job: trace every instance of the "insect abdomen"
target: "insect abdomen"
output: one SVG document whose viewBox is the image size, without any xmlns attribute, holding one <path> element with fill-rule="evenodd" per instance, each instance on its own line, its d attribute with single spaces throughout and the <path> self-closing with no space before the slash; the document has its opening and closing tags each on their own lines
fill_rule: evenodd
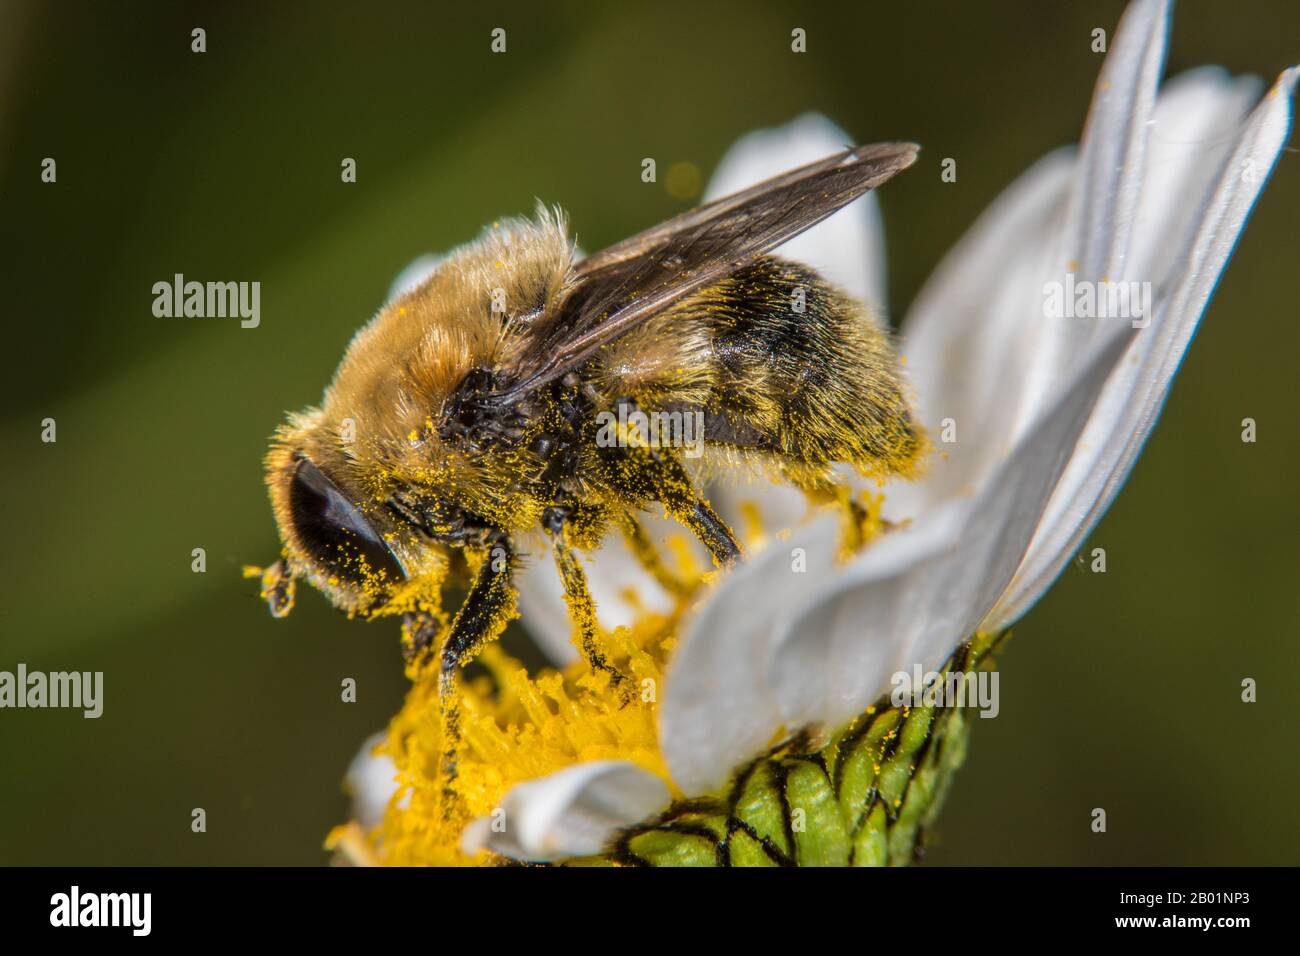
<svg viewBox="0 0 1300 956">
<path fill-rule="evenodd" d="M 659 353 L 653 374 L 639 374 L 640 398 L 657 407 L 697 407 L 705 412 L 705 438 L 715 442 L 774 453 L 790 463 L 817 469 L 834 462 L 847 462 L 870 474 L 884 475 L 910 471 L 921 445 L 912 425 L 889 336 L 872 323 L 863 306 L 804 266 L 767 256 L 686 300 L 625 348 L 643 347 Z"/>
</svg>

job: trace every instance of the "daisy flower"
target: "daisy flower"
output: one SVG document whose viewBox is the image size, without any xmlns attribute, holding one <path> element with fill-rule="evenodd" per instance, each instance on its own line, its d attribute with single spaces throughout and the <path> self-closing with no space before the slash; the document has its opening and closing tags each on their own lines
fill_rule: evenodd
<svg viewBox="0 0 1300 956">
<path fill-rule="evenodd" d="M 465 749 L 453 789 L 437 778 L 441 743 L 435 680 L 416 668 L 406 704 L 378 749 L 390 772 L 354 774 L 367 825 L 337 829 L 330 842 L 350 857 L 398 864 L 527 861 L 644 864 L 879 864 L 911 861 L 965 752 L 970 719 L 963 709 L 889 700 L 898 674 L 987 670 L 1001 635 L 1047 590 L 1115 497 L 1158 418 L 1181 359 L 1289 134 L 1295 67 L 1260 96 L 1260 83 L 1213 68 L 1196 69 L 1160 85 L 1170 12 L 1166 0 L 1135 0 L 1125 14 L 1103 66 L 1079 147 L 1049 154 L 1009 187 L 942 262 L 902 323 L 900 345 L 917 410 L 938 451 L 920 479 L 863 489 L 865 545 L 845 554 L 842 515 L 813 512 L 789 489 L 725 481 L 712 488 L 714 505 L 748 531 L 749 558 L 725 576 L 709 571 L 683 536 L 666 535 L 671 557 L 655 580 L 614 540 L 587 562 L 608 649 L 641 691 L 630 703 L 574 658 L 561 587 L 541 560 L 520 579 L 522 621 L 563 666 L 532 677 L 495 647 L 482 658 L 491 674 L 466 684 Z M 886 303 L 882 226 L 871 195 L 778 251 L 813 266 L 883 314 Z M 851 138 L 818 116 L 742 139 L 723 160 L 709 191 L 721 196 L 841 149 Z"/>
</svg>

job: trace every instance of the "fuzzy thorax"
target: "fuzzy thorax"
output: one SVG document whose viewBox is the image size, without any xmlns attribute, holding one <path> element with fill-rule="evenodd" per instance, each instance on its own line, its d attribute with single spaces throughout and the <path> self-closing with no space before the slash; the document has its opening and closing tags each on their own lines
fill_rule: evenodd
<svg viewBox="0 0 1300 956">
<path fill-rule="evenodd" d="M 350 588 L 315 562 L 294 520 L 290 491 L 291 479 L 300 459 L 309 459 L 356 505 L 385 540 L 410 577 L 440 570 L 446 559 L 384 506 L 397 488 L 437 488 L 441 495 L 509 530 L 535 527 L 542 507 L 518 488 L 510 464 L 522 470 L 528 462 L 510 462 L 494 468 L 445 439 L 439 426 L 456 387 L 475 369 L 495 367 L 505 360 L 517 325 L 555 306 L 571 263 L 571 249 L 560 214 L 541 208 L 535 221 L 509 219 L 493 225 L 479 240 L 451 254 L 421 286 L 389 303 L 355 335 L 320 405 L 292 415 L 277 429 L 266 462 L 268 487 L 291 573 L 307 578 L 346 611 L 367 610 L 381 595 Z"/>
</svg>

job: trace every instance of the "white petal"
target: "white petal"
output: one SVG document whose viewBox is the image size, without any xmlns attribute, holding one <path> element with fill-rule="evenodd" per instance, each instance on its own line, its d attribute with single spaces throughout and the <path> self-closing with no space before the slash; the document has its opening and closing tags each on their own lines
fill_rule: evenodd
<svg viewBox="0 0 1300 956">
<path fill-rule="evenodd" d="M 911 526 L 885 536 L 845 568 L 833 565 L 836 542 L 834 524 L 823 520 L 760 555 L 728 577 L 686 631 L 671 664 L 660 714 L 661 747 L 674 780 L 688 794 L 707 792 L 725 783 L 730 770 L 767 747 L 778 735 L 815 722 L 835 727 L 865 710 L 885 688 L 890 674 L 918 662 L 929 668 L 941 662 L 971 633 L 1003 590 L 1023 556 L 1039 518 L 1100 389 L 1128 339 L 1115 332 L 1087 356 L 994 479 L 973 499 L 952 501 L 919 517 Z M 791 568 L 791 548 L 805 548 L 808 571 L 796 577 Z M 806 581 L 801 593 L 791 584 Z"/>
<path fill-rule="evenodd" d="M 1156 100 L 1156 91 L 1166 49 L 1169 24 L 1169 0 L 1134 0 L 1124 13 L 1094 89 L 1071 193 L 1065 242 L 1047 279 L 1065 283 L 1069 274 L 1079 281 L 1119 281 L 1127 278 L 1130 239 L 1138 213 L 1146 151 Z M 1040 308 L 1037 320 L 1040 341 L 1031 365 L 1022 406 L 1021 428 L 1060 378 L 1064 368 L 1076 360 L 1100 332 L 1102 324 L 1065 316 L 1047 318 Z"/>
<path fill-rule="evenodd" d="M 595 761 L 579 764 L 511 788 L 501 803 L 504 814 L 496 820 L 489 816 L 471 822 L 464 832 L 462 846 L 466 853 L 484 849 L 519 860 L 545 862 L 600 853 L 620 829 L 642 821 L 667 807 L 671 797 L 662 779 L 627 761 Z"/>
<path fill-rule="evenodd" d="M 785 725 L 795 727 L 818 721 L 835 728 L 862 712 L 886 690 L 889 675 L 918 663 L 926 670 L 936 669 L 971 634 L 1000 595 L 1023 557 L 1041 514 L 1097 394 L 1124 346 L 1117 337 L 1086 368 L 1082 379 L 1028 435 L 997 476 L 974 498 L 951 501 L 916 522 L 914 533 L 902 533 L 892 551 L 904 551 L 903 558 L 872 547 L 810 612 L 787 622 L 769 676 L 782 703 Z"/>
<path fill-rule="evenodd" d="M 897 520 L 919 514 L 943 500 L 974 493 L 1011 448 L 1014 424 L 1021 416 L 1026 369 L 1030 368 L 1038 341 L 1042 278 L 1058 251 L 1070 178 L 1075 166 L 1072 150 L 1060 150 L 1039 161 L 1004 191 L 944 259 L 923 288 L 903 325 L 901 354 L 906 358 L 906 374 L 915 394 L 917 417 L 937 440 L 945 418 L 954 420 L 956 442 L 936 445 L 940 452 L 923 481 L 891 484 L 886 493 L 886 515 Z"/>
<path fill-rule="evenodd" d="M 1082 279 L 1118 278 L 1126 273 L 1124 266 L 1141 190 L 1145 151 L 1159 78 L 1165 54 L 1169 24 L 1169 0 L 1134 0 L 1124 12 L 1096 85 L 1082 141 L 1079 172 L 1071 199 L 1072 242 L 1066 253 L 1078 263 L 1074 270 Z"/>
<path fill-rule="evenodd" d="M 1189 237 L 1194 230 L 1228 154 L 1240 137 L 1240 125 L 1259 99 L 1264 85 L 1257 76 L 1233 77 L 1222 68 L 1210 66 L 1188 71 L 1168 81 L 1160 90 L 1150 138 L 1139 207 L 1129 255 L 1129 277 L 1157 281 L 1167 276 L 1175 260 L 1184 252 L 1184 246 L 1170 237 Z"/>
<path fill-rule="evenodd" d="M 775 255 L 813 266 L 830 280 L 869 305 L 878 316 L 886 307 L 886 265 L 882 225 L 875 195 L 869 192 L 861 201 L 857 201 L 774 251 Z M 853 138 L 823 116 L 809 113 L 783 126 L 750 133 L 733 145 L 720 162 L 705 193 L 706 201 L 739 191 L 771 177 L 825 157 L 853 145 Z"/>
<path fill-rule="evenodd" d="M 1205 206 L 1190 245 L 1178 242 L 1183 251 L 1150 325 L 1142 330 L 1106 389 L 1030 549 L 1024 565 L 986 624 L 990 628 L 1004 627 L 1024 613 L 1052 583 L 1116 495 L 1154 425 L 1184 353 L 1252 209 L 1287 140 L 1291 122 L 1291 96 L 1300 73 L 1300 67 L 1285 71 L 1250 117 Z"/>
<path fill-rule="evenodd" d="M 825 516 L 786 541 L 750 557 L 725 578 L 686 629 L 671 662 L 659 713 L 660 744 L 674 780 L 689 796 L 705 792 L 724 782 L 728 772 L 773 742 L 782 727 L 779 702 L 768 682 L 767 669 L 774 648 L 776 618 L 791 601 L 803 601 L 791 581 L 818 581 L 833 573 L 839 526 L 833 519 Z M 805 549 L 807 572 L 794 579 L 791 556 L 795 548 Z"/>
<path fill-rule="evenodd" d="M 353 816 L 368 831 L 381 822 L 389 801 L 397 788 L 397 768 L 391 757 L 386 754 L 375 754 L 375 748 L 385 740 L 387 734 L 380 732 L 368 738 L 350 765 L 346 774 L 346 787 L 353 800 Z"/>
<path fill-rule="evenodd" d="M 431 253 L 427 253 L 419 256 L 406 266 L 393 281 L 390 287 L 388 297 L 390 301 L 417 288 L 435 271 L 446 256 Z"/>
</svg>

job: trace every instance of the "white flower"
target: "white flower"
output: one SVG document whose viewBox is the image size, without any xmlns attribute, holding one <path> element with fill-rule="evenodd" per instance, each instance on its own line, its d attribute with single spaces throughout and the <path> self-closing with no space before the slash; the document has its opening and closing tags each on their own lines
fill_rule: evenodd
<svg viewBox="0 0 1300 956">
<path fill-rule="evenodd" d="M 1180 360 L 1290 130 L 1291 96 L 1300 68 L 1288 69 L 1252 110 L 1259 84 L 1211 68 L 1188 72 L 1157 90 L 1167 36 L 1168 0 L 1135 0 L 1123 18 L 1098 82 L 1080 149 L 1059 151 L 1039 162 L 997 200 L 935 272 L 902 325 L 902 348 L 920 419 L 931 429 L 952 418 L 959 434 L 923 480 L 886 488 L 886 516 L 908 523 L 880 537 L 849 564 L 836 563 L 838 524 L 826 516 L 797 528 L 786 542 L 755 554 L 723 580 L 687 625 L 668 674 L 660 708 L 660 745 L 675 784 L 688 796 L 713 791 L 784 728 L 843 725 L 880 698 L 894 672 L 936 668 L 972 633 L 1008 627 L 1044 593 L 1114 498 L 1154 425 Z M 504 802 L 520 825 L 506 839 L 478 820 L 466 835 L 471 844 L 526 859 L 547 859 L 593 852 L 616 828 L 648 816 L 668 802 L 661 780 L 628 762 L 578 765 L 515 788 Z M 885 305 L 882 245 L 875 205 L 861 202 L 780 252 L 811 263 L 877 306 Z M 824 120 L 809 116 L 787 127 L 746 137 L 726 156 L 711 192 L 726 193 L 840 148 L 850 140 Z M 1046 318 L 1045 285 L 1068 276 L 1076 282 L 1151 282 L 1153 307 L 1145 328 L 1116 318 Z M 523 619 L 562 654 L 568 650 L 569 626 L 550 564 L 542 560 L 522 581 Z M 612 541 L 588 569 L 605 624 L 620 624 L 618 593 L 639 570 L 620 545 Z M 787 496 L 762 502 L 789 525 L 803 510 Z M 805 549 L 808 570 L 792 579 L 793 548 Z M 719 488 L 714 500 L 725 512 L 731 495 Z M 637 586 L 655 601 L 654 588 L 638 575 Z"/>
<path fill-rule="evenodd" d="M 376 753 L 376 749 L 385 739 L 383 732 L 377 732 L 368 738 L 348 768 L 345 780 L 345 788 L 352 798 L 353 818 L 366 830 L 372 829 L 380 824 L 389 801 L 397 788 L 397 768 L 391 757 L 386 754 Z"/>
</svg>

